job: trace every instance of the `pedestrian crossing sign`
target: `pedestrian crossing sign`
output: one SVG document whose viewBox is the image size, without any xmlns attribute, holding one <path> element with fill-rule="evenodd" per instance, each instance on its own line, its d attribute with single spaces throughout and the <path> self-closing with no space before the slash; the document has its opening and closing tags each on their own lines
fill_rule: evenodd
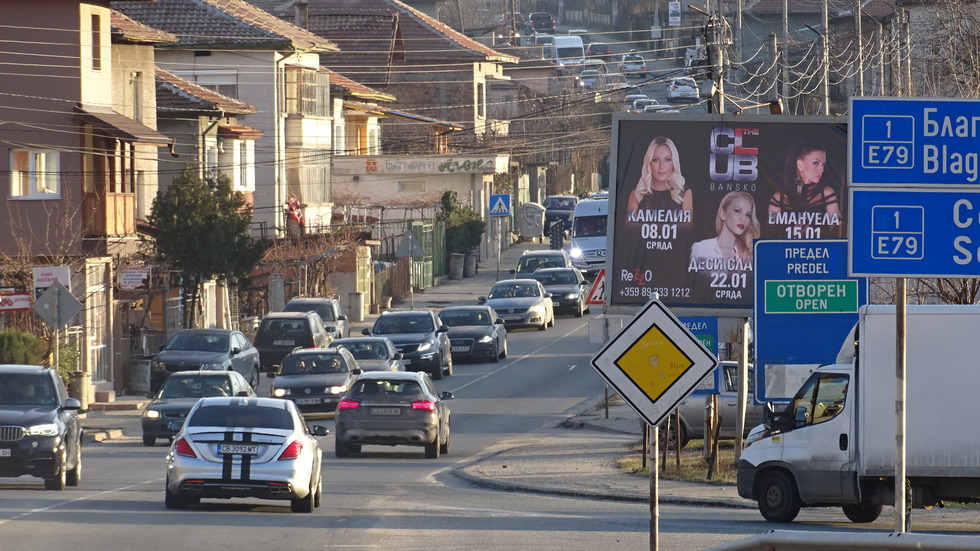
<svg viewBox="0 0 980 551">
<path fill-rule="evenodd" d="M 510 207 L 511 201 L 510 203 L 511 196 L 508 194 L 490 195 L 490 209 L 489 216 L 509 216 L 511 211 Z"/>
<path fill-rule="evenodd" d="M 598 273 L 590 289 L 586 302 L 587 305 L 596 305 L 600 306 L 604 305 L 605 299 L 605 270 L 603 267 Z"/>
</svg>

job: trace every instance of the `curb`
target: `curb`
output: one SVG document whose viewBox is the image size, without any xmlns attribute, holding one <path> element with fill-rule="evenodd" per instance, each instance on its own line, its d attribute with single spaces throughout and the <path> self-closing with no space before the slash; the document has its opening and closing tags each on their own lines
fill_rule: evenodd
<svg viewBox="0 0 980 551">
<path fill-rule="evenodd" d="M 123 437 L 123 430 L 120 428 L 114 428 L 110 429 L 98 429 L 94 430 L 88 429 L 83 430 L 82 435 L 82 444 L 100 443 L 106 441 Z"/>
</svg>

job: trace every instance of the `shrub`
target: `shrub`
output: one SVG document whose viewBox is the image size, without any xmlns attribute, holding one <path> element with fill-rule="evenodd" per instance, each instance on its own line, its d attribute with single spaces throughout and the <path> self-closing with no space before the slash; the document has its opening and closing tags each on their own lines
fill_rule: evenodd
<svg viewBox="0 0 980 551">
<path fill-rule="evenodd" d="M 41 341 L 33 335 L 16 329 L 11 329 L 0 332 L 0 363 L 38 365 L 42 363 L 43 357 Z"/>
</svg>

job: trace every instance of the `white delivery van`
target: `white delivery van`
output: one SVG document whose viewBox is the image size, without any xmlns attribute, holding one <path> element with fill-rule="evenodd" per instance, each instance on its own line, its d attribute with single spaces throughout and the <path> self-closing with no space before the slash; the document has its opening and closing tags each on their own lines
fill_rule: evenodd
<svg viewBox="0 0 980 551">
<path fill-rule="evenodd" d="M 738 463 L 737 481 L 739 496 L 757 501 L 761 514 L 772 523 L 792 522 L 802 506 L 839 506 L 850 521 L 866 524 L 878 518 L 884 505 L 895 504 L 896 414 L 896 322 L 894 306 L 862 306 L 858 324 L 842 345 L 835 364 L 822 366 L 812 374 L 783 411 L 766 410 L 764 424 L 752 429 Z M 968 502 L 980 500 L 980 432 L 968 427 L 980 414 L 980 402 L 976 397 L 980 377 L 974 345 L 980 325 L 980 306 L 976 305 L 908 306 L 906 320 L 906 438 L 905 459 L 908 506 L 918 508 L 940 505 L 943 501 Z"/>
<path fill-rule="evenodd" d="M 608 196 L 601 198 L 591 198 L 579 200 L 575 207 L 572 220 L 571 242 L 569 254 L 571 256 L 573 265 L 585 274 L 593 277 L 601 269 L 605 267 L 606 261 L 608 202 Z"/>
<path fill-rule="evenodd" d="M 585 49 L 581 36 L 555 35 L 553 46 L 553 57 L 558 65 L 562 66 L 581 65 L 585 60 Z"/>
</svg>

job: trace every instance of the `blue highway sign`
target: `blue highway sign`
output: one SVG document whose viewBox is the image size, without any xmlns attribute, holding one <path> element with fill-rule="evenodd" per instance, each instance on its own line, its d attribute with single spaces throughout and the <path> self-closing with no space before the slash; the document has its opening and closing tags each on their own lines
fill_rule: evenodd
<svg viewBox="0 0 980 551">
<path fill-rule="evenodd" d="M 980 101 L 969 99 L 939 98 L 881 98 L 853 97 L 850 102 L 849 179 L 850 187 L 873 186 L 909 186 L 913 185 L 948 186 L 980 185 Z"/>
<path fill-rule="evenodd" d="M 854 276 L 915 277 L 980 277 L 980 192 L 965 189 L 907 190 L 852 189 L 850 201 L 850 249 L 849 273 Z"/>
</svg>

